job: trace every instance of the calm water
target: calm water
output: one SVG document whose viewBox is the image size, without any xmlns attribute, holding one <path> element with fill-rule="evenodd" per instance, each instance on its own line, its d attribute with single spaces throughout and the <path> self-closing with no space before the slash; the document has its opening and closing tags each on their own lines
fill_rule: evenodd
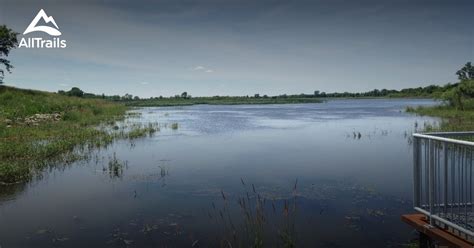
<svg viewBox="0 0 474 248">
<path fill-rule="evenodd" d="M 291 225 L 290 231 L 298 247 L 397 247 L 409 242 L 415 235 L 400 219 L 401 214 L 411 211 L 411 156 L 410 134 L 425 123 L 436 123 L 435 119 L 415 116 L 402 112 L 406 106 L 429 105 L 435 102 L 427 100 L 337 100 L 319 104 L 281 105 L 197 106 L 137 109 L 142 114 L 126 122 L 158 122 L 164 124 L 179 123 L 178 131 L 164 127 L 154 136 L 132 141 L 120 141 L 91 155 L 91 159 L 60 168 L 45 170 L 43 177 L 28 184 L 1 188 L 0 211 L 0 247 L 193 247 L 207 247 L 224 246 L 234 238 L 242 243 L 252 236 L 245 231 L 244 216 L 238 203 L 239 196 L 254 202 L 256 197 L 265 200 L 264 244 L 268 247 L 279 245 L 278 231 L 285 230 L 287 220 Z M 121 165 L 120 170 L 113 172 L 106 169 L 115 155 Z M 288 218 L 284 211 L 287 200 L 290 207 Z"/>
</svg>

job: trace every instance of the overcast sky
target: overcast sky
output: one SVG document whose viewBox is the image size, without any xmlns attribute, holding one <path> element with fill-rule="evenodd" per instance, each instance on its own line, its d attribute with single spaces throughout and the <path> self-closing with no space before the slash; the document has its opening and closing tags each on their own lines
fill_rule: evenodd
<svg viewBox="0 0 474 248">
<path fill-rule="evenodd" d="M 457 81 L 454 72 L 468 61 L 474 61 L 474 1 L 447 0 L 443 1 L 400 0 L 386 1 L 317 1 L 256 1 L 219 0 L 209 1 L 42 1 L 0 0 L 0 22 L 22 34 L 40 9 L 44 9 L 48 16 L 53 16 L 67 44 L 66 49 L 14 49 L 9 58 L 15 67 L 12 74 L 6 74 L 7 85 L 53 91 L 77 86 L 88 92 L 122 95 L 126 93 L 143 97 L 172 95 L 186 91 L 192 95 L 252 95 L 256 93 L 272 95 L 287 93 L 311 93 L 315 90 L 330 92 L 337 91 L 365 91 L 377 88 L 396 89 Z M 37 33 L 31 33 L 21 37 L 36 37 Z"/>
</svg>

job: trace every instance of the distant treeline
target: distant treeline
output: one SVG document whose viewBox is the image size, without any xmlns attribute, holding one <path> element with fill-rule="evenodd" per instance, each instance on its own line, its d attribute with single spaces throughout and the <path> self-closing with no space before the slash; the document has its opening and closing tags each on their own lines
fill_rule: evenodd
<svg viewBox="0 0 474 248">
<path fill-rule="evenodd" d="M 310 94 L 294 94 L 290 95 L 284 94 L 275 96 L 271 96 L 258 94 L 242 96 L 220 96 L 198 97 L 193 97 L 186 92 L 174 96 L 168 97 L 161 96 L 146 98 L 142 98 L 128 94 L 122 96 L 118 95 L 107 95 L 103 94 L 99 95 L 90 93 L 86 93 L 74 86 L 70 91 L 58 91 L 59 94 L 87 98 L 100 98 L 115 101 L 131 102 L 138 101 L 146 101 L 173 100 L 174 103 L 177 100 L 188 100 L 195 99 L 189 102 L 196 102 L 208 100 L 212 100 L 221 101 L 228 100 L 229 102 L 256 99 L 266 100 L 273 99 L 296 99 L 319 98 L 346 98 L 369 97 L 429 97 L 438 98 L 445 92 L 457 87 L 459 83 L 452 84 L 450 83 L 443 86 L 431 85 L 425 87 L 407 88 L 399 90 L 390 89 L 376 89 L 365 92 L 334 92 L 328 93 L 317 90 Z"/>
</svg>

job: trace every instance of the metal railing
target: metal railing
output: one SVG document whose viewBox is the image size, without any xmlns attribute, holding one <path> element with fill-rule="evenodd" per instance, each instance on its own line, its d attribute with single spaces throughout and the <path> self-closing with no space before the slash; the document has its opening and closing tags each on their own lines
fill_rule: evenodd
<svg viewBox="0 0 474 248">
<path fill-rule="evenodd" d="M 467 239 L 472 240 L 474 236 L 474 210 L 472 202 L 474 193 L 473 186 L 473 178 L 474 142 L 469 140 L 474 140 L 474 132 L 446 132 L 442 133 L 437 133 L 413 134 L 414 176 L 414 209 L 426 215 L 431 225 L 445 228 L 462 237 Z"/>
</svg>

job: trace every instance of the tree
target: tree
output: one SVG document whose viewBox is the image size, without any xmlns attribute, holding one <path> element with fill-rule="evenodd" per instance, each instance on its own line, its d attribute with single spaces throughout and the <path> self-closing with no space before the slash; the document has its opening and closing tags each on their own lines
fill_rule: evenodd
<svg viewBox="0 0 474 248">
<path fill-rule="evenodd" d="M 449 103 L 449 105 L 458 109 L 463 109 L 462 96 L 462 95 L 458 87 L 454 88 L 453 88 L 445 92 L 441 95 L 441 98 Z"/>
<path fill-rule="evenodd" d="M 131 94 L 126 93 L 122 98 L 124 100 L 132 100 L 133 99 L 133 95 Z"/>
<path fill-rule="evenodd" d="M 181 95 L 182 98 L 187 98 L 187 92 L 183 92 Z"/>
<path fill-rule="evenodd" d="M 71 90 L 67 92 L 67 95 L 70 96 L 83 97 L 84 93 L 84 92 L 77 87 L 73 87 L 72 89 L 71 87 Z"/>
<path fill-rule="evenodd" d="M 474 97 L 474 68 L 471 64 L 471 62 L 467 62 L 464 67 L 457 71 L 456 74 L 461 82 L 456 85 L 448 85 L 444 87 L 448 89 L 440 97 L 445 100 L 452 106 L 458 109 L 463 110 L 471 105 L 472 100 Z"/>
<path fill-rule="evenodd" d="M 455 73 L 458 75 L 458 79 L 462 81 L 467 80 L 474 80 L 474 68 L 471 64 L 471 62 L 467 62 L 464 67 L 463 67 Z"/>
<path fill-rule="evenodd" d="M 9 63 L 11 62 L 5 58 L 9 56 L 10 50 L 16 47 L 18 43 L 17 37 L 18 33 L 15 32 L 4 25 L 0 25 L 0 64 L 4 66 L 7 72 L 11 73 L 11 69 L 14 67 Z M 4 74 L 4 70 L 0 68 L 0 84 L 4 83 L 3 82 Z"/>
</svg>

